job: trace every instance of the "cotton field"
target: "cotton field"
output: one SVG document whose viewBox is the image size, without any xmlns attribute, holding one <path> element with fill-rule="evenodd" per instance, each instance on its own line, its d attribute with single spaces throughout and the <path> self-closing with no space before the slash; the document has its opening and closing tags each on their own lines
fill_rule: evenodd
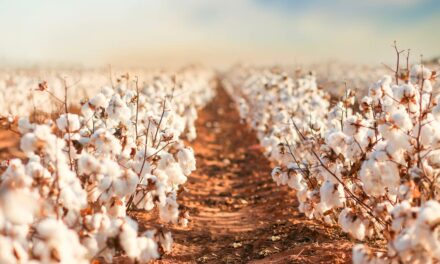
<svg viewBox="0 0 440 264">
<path fill-rule="evenodd" d="M 185 263 L 282 264 L 286 263 L 421 264 L 440 263 L 440 49 L 440 0 L 366 0 L 362 1 L 290 0 L 196 0 L 136 1 L 95 0 L 91 1 L 17 0 L 0 2 L 0 264 L 111 264 L 181 264 Z"/>
</svg>

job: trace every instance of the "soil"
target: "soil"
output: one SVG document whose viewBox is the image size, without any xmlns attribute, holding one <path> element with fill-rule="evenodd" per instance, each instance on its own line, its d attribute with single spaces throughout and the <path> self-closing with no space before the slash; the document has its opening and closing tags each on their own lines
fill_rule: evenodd
<svg viewBox="0 0 440 264">
<path fill-rule="evenodd" d="M 306 218 L 296 210 L 297 203 L 293 191 L 285 187 L 276 186 L 270 175 L 272 165 L 264 156 L 254 132 L 246 125 L 241 122 L 231 99 L 223 89 L 219 89 L 215 99 L 199 112 L 197 123 L 198 138 L 193 142 L 187 143 L 195 150 L 197 161 L 197 170 L 190 175 L 184 189 L 179 198 L 179 202 L 190 214 L 190 222 L 187 228 L 170 226 L 174 240 L 173 252 L 152 263 L 350 263 L 353 241 L 336 229 L 328 227 Z M 19 156 L 17 135 L 7 131 L 0 131 L 0 159 Z M 142 211 L 138 211 L 130 214 L 138 220 L 141 229 L 148 229 L 156 216 Z M 128 263 L 125 258 L 117 258 L 116 263 Z"/>
</svg>

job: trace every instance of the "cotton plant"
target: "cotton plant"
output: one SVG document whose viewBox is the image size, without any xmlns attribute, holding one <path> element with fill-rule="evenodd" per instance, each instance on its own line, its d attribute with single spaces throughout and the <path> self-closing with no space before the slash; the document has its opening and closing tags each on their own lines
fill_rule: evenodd
<svg viewBox="0 0 440 264">
<path fill-rule="evenodd" d="M 361 241 L 378 239 L 387 241 L 386 252 L 376 253 L 365 244 L 359 244 L 353 248 L 353 262 L 358 263 L 431 263 L 440 260 L 438 227 L 439 187 L 438 179 L 439 169 L 438 149 L 440 140 L 439 98 L 434 90 L 435 72 L 422 65 L 415 65 L 402 75 L 408 78 L 401 79 L 385 76 L 369 88 L 368 95 L 359 100 L 359 110 L 354 106 L 356 101 L 354 92 L 347 90 L 340 100 L 331 107 L 329 97 L 316 86 L 313 75 L 308 75 L 295 81 L 279 70 L 244 68 L 234 69 L 227 76 L 225 83 L 230 93 L 237 94 L 236 103 L 242 118 L 256 130 L 261 144 L 266 150 L 266 155 L 279 165 L 272 170 L 272 178 L 280 185 L 287 185 L 296 190 L 300 211 L 310 218 L 318 219 L 329 225 L 337 225 L 356 240 Z"/>
<path fill-rule="evenodd" d="M 190 174 L 196 169 L 194 151 L 185 145 L 182 138 L 194 139 L 194 122 L 197 116 L 194 110 L 204 106 L 214 95 L 213 73 L 202 69 L 187 69 L 173 76 L 159 75 L 152 82 L 139 84 L 138 79 L 121 80 L 113 87 L 105 87 L 87 100 L 83 100 L 80 113 L 74 114 L 66 110 L 55 118 L 38 123 L 27 117 L 13 118 L 10 122 L 16 122 L 17 132 L 21 134 L 20 147 L 27 159 L 15 159 L 4 162 L 5 169 L 0 178 L 0 263 L 87 263 L 100 257 L 111 263 L 114 257 L 122 254 L 135 261 L 144 263 L 172 250 L 173 238 L 166 226 L 172 224 L 188 225 L 189 213 L 181 210 L 176 198 Z M 133 210 L 158 211 L 159 219 L 153 224 L 156 228 L 140 233 L 138 225 L 128 214 Z"/>
</svg>

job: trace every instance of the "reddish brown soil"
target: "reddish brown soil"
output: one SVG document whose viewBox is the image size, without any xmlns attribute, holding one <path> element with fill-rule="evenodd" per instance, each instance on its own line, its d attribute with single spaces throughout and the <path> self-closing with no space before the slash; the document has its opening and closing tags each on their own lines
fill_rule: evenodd
<svg viewBox="0 0 440 264">
<path fill-rule="evenodd" d="M 19 135 L 11 131 L 5 130 L 0 130 L 0 161 L 1 161 L 12 158 L 19 158 L 23 157 L 23 156 L 19 149 Z"/>
<path fill-rule="evenodd" d="M 189 178 L 185 186 L 186 190 L 180 194 L 180 204 L 190 212 L 190 223 L 187 228 L 170 227 L 175 241 L 173 252 L 165 255 L 153 263 L 347 263 L 351 262 L 351 247 L 353 243 L 336 229 L 328 228 L 306 218 L 296 210 L 297 203 L 293 192 L 285 187 L 277 187 L 270 177 L 271 165 L 262 153 L 255 135 L 246 125 L 240 123 L 239 116 L 227 94 L 221 88 L 216 98 L 200 112 L 197 123 L 198 139 L 190 144 L 195 151 L 197 160 L 197 169 Z M 0 159 L 8 158 L 19 155 L 17 148 L 18 138 L 11 132 L 0 131 Z M 139 221 L 141 229 L 148 229 L 155 215 L 139 211 L 131 214 Z M 123 258 L 119 258 L 116 262 L 127 263 Z"/>
</svg>

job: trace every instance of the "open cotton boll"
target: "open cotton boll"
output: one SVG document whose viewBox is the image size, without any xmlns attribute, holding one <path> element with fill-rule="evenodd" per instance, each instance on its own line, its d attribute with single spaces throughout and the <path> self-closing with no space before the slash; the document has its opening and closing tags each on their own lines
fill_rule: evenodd
<svg viewBox="0 0 440 264">
<path fill-rule="evenodd" d="M 78 211 L 84 208 L 87 204 L 87 195 L 86 191 L 82 188 L 81 183 L 75 178 L 65 183 L 60 181 L 60 187 L 61 191 L 60 195 L 60 199 L 64 207 L 68 209 Z"/>
<path fill-rule="evenodd" d="M 408 113 L 402 109 L 395 112 L 391 115 L 390 122 L 394 123 L 392 124 L 394 125 L 401 129 L 405 131 L 410 130 L 413 126 L 412 121 Z"/>
<path fill-rule="evenodd" d="M 159 236 L 159 242 L 165 252 L 168 253 L 172 251 L 173 241 L 172 235 L 171 232 L 164 232 L 166 233 L 161 233 Z"/>
<path fill-rule="evenodd" d="M 437 259 L 440 259 L 440 244 L 438 225 L 440 222 L 440 205 L 436 200 L 431 200 L 426 202 L 424 206 L 420 210 L 419 217 L 417 218 L 415 227 L 414 231 L 417 236 L 417 243 L 424 247 L 425 249 Z"/>
<path fill-rule="evenodd" d="M 338 222 L 344 232 L 348 233 L 358 240 L 363 240 L 365 237 L 367 229 L 365 224 L 360 217 L 353 213 L 351 209 L 347 208 L 344 208 L 341 212 L 338 219 Z"/>
<path fill-rule="evenodd" d="M 176 195 L 175 193 L 171 193 L 166 199 L 164 204 L 160 204 L 159 207 L 159 218 L 165 222 L 168 222 L 176 224 L 178 223 L 178 219 L 179 215 L 178 205 L 176 199 Z"/>
<path fill-rule="evenodd" d="M 106 110 L 109 116 L 109 118 L 116 120 L 116 121 L 125 122 L 129 121 L 131 117 L 131 111 L 127 104 L 122 100 L 120 95 L 118 94 L 114 94 L 111 99 Z"/>
<path fill-rule="evenodd" d="M 17 263 L 28 263 L 28 255 L 21 245 L 21 244 L 8 237 L 0 235 L 0 263 L 10 264 Z"/>
<path fill-rule="evenodd" d="M 107 130 L 103 129 L 105 128 L 99 128 L 91 137 L 91 143 L 95 145 L 97 153 L 100 153 L 106 155 L 111 155 L 109 154 L 117 155 L 121 153 L 122 149 L 122 148 L 118 139 L 112 134 Z"/>
<path fill-rule="evenodd" d="M 157 258 L 159 257 L 158 248 L 157 244 L 152 238 L 144 236 L 142 236 L 137 239 L 137 243 L 140 250 L 141 251 L 139 259 L 142 263 L 146 263 L 153 259 Z"/>
<path fill-rule="evenodd" d="M 137 229 L 138 231 L 137 223 L 130 219 L 131 218 L 126 218 L 126 222 L 122 224 L 120 228 L 121 230 L 120 234 L 119 235 L 119 240 L 123 249 L 128 257 L 133 260 L 139 257 L 141 250 L 137 244 L 138 243 L 137 236 Z"/>
<path fill-rule="evenodd" d="M 9 165 L 4 173 L 0 176 L 1 182 L 1 186 L 6 190 L 11 187 L 16 187 L 14 188 L 21 187 L 19 188 L 27 187 L 31 187 L 33 180 L 31 176 L 26 173 L 25 167 L 20 159 L 13 159 L 9 161 Z"/>
<path fill-rule="evenodd" d="M 396 232 L 400 230 L 406 225 L 407 225 L 407 221 L 412 220 L 409 218 L 407 218 L 409 214 L 416 213 L 413 209 L 411 205 L 408 201 L 402 201 L 402 202 L 395 206 L 391 212 L 391 215 L 393 219 L 391 227 Z"/>
<path fill-rule="evenodd" d="M 35 125 L 31 123 L 30 122 L 28 117 L 21 117 L 18 121 L 18 129 L 21 134 L 25 134 L 31 132 L 35 127 Z"/>
<path fill-rule="evenodd" d="M 85 153 L 81 155 L 81 156 L 78 160 L 78 172 L 81 174 L 86 174 L 99 173 L 101 168 L 99 161 L 94 157 L 91 155 L 87 153 Z"/>
<path fill-rule="evenodd" d="M 196 162 L 194 154 L 193 149 L 189 147 L 187 148 L 181 149 L 177 154 L 177 159 L 184 173 L 187 177 L 190 173 L 196 169 Z"/>
<path fill-rule="evenodd" d="M 282 171 L 283 170 L 279 167 L 275 167 L 272 171 L 271 173 L 272 179 L 276 182 L 278 186 L 287 184 L 288 178 L 288 177 L 287 173 Z"/>
<path fill-rule="evenodd" d="M 392 80 L 391 76 L 386 75 L 380 80 L 371 86 L 370 85 L 369 91 L 369 95 L 373 100 L 373 104 L 377 104 L 382 97 L 386 94 L 392 94 L 390 86 L 391 82 L 392 84 Z"/>
<path fill-rule="evenodd" d="M 412 131 L 413 135 L 414 135 L 419 138 L 419 142 L 424 146 L 428 146 L 434 143 L 437 143 L 434 141 L 438 141 L 440 132 L 439 128 L 435 126 L 436 124 L 431 121 L 431 122 L 424 124 L 420 127 L 419 123 L 415 125 Z"/>
<path fill-rule="evenodd" d="M 57 126 L 61 131 L 65 132 L 69 131 L 70 132 L 78 131 L 79 130 L 81 126 L 79 118 L 79 116 L 75 114 L 67 113 L 69 114 L 62 114 L 56 121 Z"/>
<path fill-rule="evenodd" d="M 321 203 L 325 209 L 324 211 L 330 210 L 334 208 L 338 208 L 343 206 L 345 202 L 345 195 L 344 190 L 342 185 L 337 183 L 333 183 L 329 181 L 325 181 L 323 185 L 322 185 L 320 189 Z"/>
<path fill-rule="evenodd" d="M 307 188 L 307 184 L 303 181 L 303 177 L 301 173 L 297 172 L 301 170 L 296 164 L 291 163 L 291 164 L 288 165 L 288 169 L 294 171 L 291 171 L 290 175 L 288 175 L 287 185 L 291 188 L 296 190 L 300 192 L 301 191 Z"/>
<path fill-rule="evenodd" d="M 51 174 L 47 169 L 43 167 L 38 158 L 38 159 L 34 161 L 30 160 L 26 166 L 25 165 L 26 171 L 26 175 L 28 175 L 32 177 L 34 179 L 49 179 L 51 178 Z"/>
<path fill-rule="evenodd" d="M 108 104 L 108 100 L 104 94 L 103 93 L 99 93 L 97 94 L 89 100 L 89 104 L 90 104 L 96 108 L 101 107 L 105 108 Z"/>
<path fill-rule="evenodd" d="M 410 76 L 413 82 L 418 83 L 420 80 L 425 79 L 430 79 L 432 75 L 432 71 L 424 65 L 416 64 L 412 66 L 410 72 Z"/>
<path fill-rule="evenodd" d="M 173 163 L 169 164 L 166 168 L 164 172 L 167 174 L 168 178 L 168 184 L 171 186 L 177 186 L 186 182 L 187 178 L 183 172 L 181 166 L 176 162 Z"/>
<path fill-rule="evenodd" d="M 373 255 L 370 251 L 365 245 L 361 244 L 357 244 L 353 247 L 352 251 L 353 259 L 353 264 L 385 264 L 389 263 L 389 260 Z"/>
<path fill-rule="evenodd" d="M 399 171 L 395 163 L 391 162 L 379 162 L 371 159 L 364 162 L 361 168 L 360 175 L 360 180 L 362 181 L 365 192 L 373 196 L 377 196 L 384 195 L 387 189 L 391 194 L 396 194 L 400 183 L 400 176 Z"/>
<path fill-rule="evenodd" d="M 332 149 L 336 154 L 336 155 L 343 154 L 345 145 L 346 145 L 345 142 L 347 138 L 347 137 L 344 133 L 339 131 L 336 131 L 331 133 L 326 137 L 326 141 L 327 145 L 331 147 Z"/>
<path fill-rule="evenodd" d="M 78 236 L 76 232 L 67 228 L 62 221 L 49 218 L 37 223 L 36 230 L 38 237 L 33 248 L 33 254 L 40 259 L 42 263 L 52 263 L 57 262 L 71 264 L 79 263 L 80 264 L 85 264 L 90 262 L 86 259 L 87 251 L 80 243 Z"/>
<path fill-rule="evenodd" d="M 359 132 L 361 130 L 365 130 L 365 128 L 362 128 L 366 126 L 360 116 L 356 116 L 352 115 L 354 116 L 350 116 L 345 120 L 344 124 L 343 131 L 347 136 L 353 136 Z"/>
<path fill-rule="evenodd" d="M 121 177 L 118 178 L 114 181 L 113 186 L 116 195 L 120 196 L 118 197 L 123 197 L 135 192 L 139 179 L 136 173 L 135 173 L 131 170 L 124 170 L 124 172 Z"/>
<path fill-rule="evenodd" d="M 8 186 L 3 186 L 0 190 L 0 212 L 7 221 L 13 224 L 18 225 L 32 224 L 39 211 L 40 199 L 39 195 L 36 193 L 32 193 L 26 189 L 11 189 L 5 188 Z"/>
</svg>

